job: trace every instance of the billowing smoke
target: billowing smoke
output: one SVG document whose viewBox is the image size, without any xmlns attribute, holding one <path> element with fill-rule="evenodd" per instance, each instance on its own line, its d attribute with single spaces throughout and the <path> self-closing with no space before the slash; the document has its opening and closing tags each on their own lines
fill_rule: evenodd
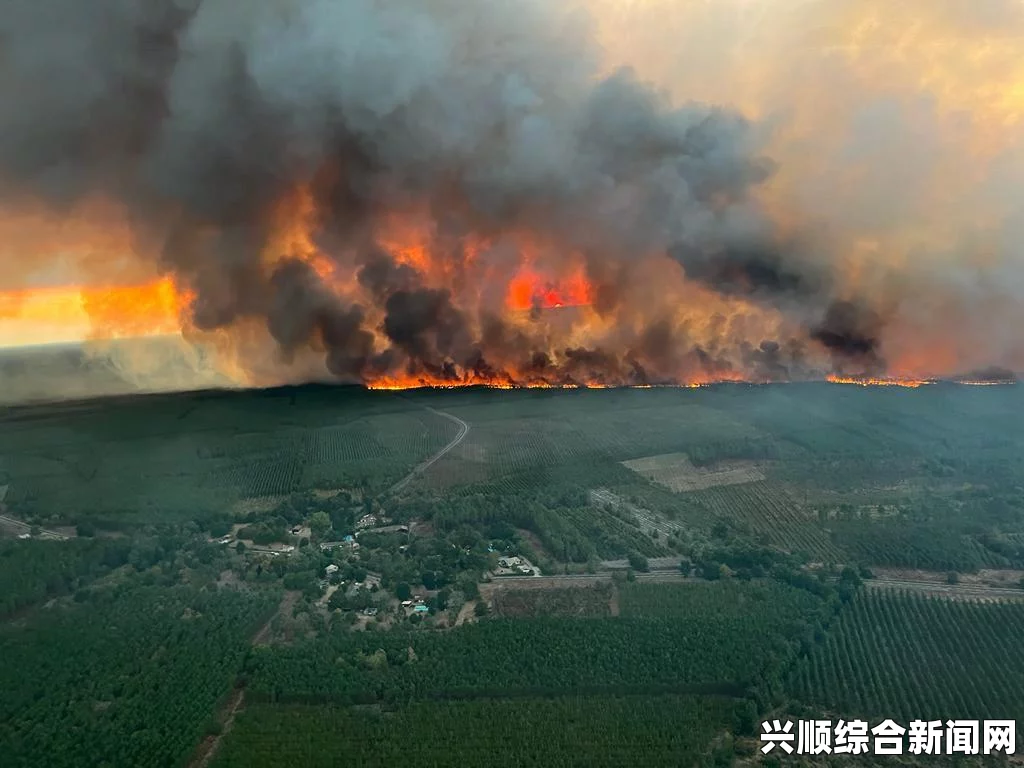
<svg viewBox="0 0 1024 768">
<path fill-rule="evenodd" d="M 884 270 L 853 277 L 836 228 L 814 204 L 802 225 L 779 152 L 779 115 L 753 121 L 734 108 L 674 100 L 629 69 L 609 70 L 591 14 L 550 0 L 264 0 L 7 0 L 0 24 L 0 194 L 9 208 L 31 201 L 59 214 L 98 198 L 124 207 L 136 255 L 172 277 L 189 299 L 186 323 L 192 335 L 264 333 L 284 369 L 316 356 L 330 375 L 345 380 L 641 383 L 739 378 L 777 380 L 839 373 L 883 375 L 890 366 L 888 342 L 905 349 L 906 315 L 929 310 L 903 300 L 915 290 L 928 291 L 936 310 L 953 294 L 948 270 L 908 288 Z M 1003 346 L 977 365 L 1014 365 Z M 524 283 L 525 307 L 508 298 Z"/>
</svg>

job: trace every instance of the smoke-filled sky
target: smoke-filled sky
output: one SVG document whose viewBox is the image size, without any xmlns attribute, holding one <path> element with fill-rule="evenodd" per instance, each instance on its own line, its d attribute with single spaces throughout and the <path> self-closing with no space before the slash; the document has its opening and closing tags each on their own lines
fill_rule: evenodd
<svg viewBox="0 0 1024 768">
<path fill-rule="evenodd" d="M 6 0 L 0 24 L 0 342 L 9 345 L 71 336 L 98 339 L 179 331 L 236 381 L 255 384 L 317 377 L 369 382 L 642 383 L 816 378 L 829 374 L 911 377 L 947 376 L 989 368 L 1024 369 L 1024 260 L 1020 251 L 1024 226 L 1024 6 L 1017 0 L 651 0 L 647 1 L 467 0 Z M 117 365 L 144 365 L 135 352 Z"/>
</svg>

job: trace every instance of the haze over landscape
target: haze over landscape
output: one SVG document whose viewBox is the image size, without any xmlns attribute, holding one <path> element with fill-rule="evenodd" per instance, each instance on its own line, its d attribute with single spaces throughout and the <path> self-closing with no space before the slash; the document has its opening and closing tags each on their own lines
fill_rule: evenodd
<svg viewBox="0 0 1024 768">
<path fill-rule="evenodd" d="M 85 354 L 145 389 L 331 380 L 400 387 L 427 384 L 604 385 L 847 378 L 1007 378 L 1024 363 L 1020 237 L 1024 74 L 1018 52 L 1024 12 L 1016 0 L 888 2 L 845 0 L 690 2 L 347 2 L 281 0 L 253 5 L 205 0 L 86 4 L 16 2 L 0 20 L 4 49 L 0 121 L 0 343 L 9 346 L 88 340 Z M 162 344 L 96 345 L 97 341 L 169 335 Z M 8 391 L 45 387 L 30 379 Z"/>
<path fill-rule="evenodd" d="M 1024 709 L 1024 335 L 1024 0 L 6 0 L 0 13 L 0 757 L 3 768 L 334 768 L 338 767 L 703 768 L 1014 765 Z"/>
</svg>

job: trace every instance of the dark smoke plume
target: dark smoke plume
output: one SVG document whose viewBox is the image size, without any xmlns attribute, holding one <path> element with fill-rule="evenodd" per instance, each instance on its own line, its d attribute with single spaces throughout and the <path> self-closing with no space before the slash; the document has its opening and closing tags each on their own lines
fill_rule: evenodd
<svg viewBox="0 0 1024 768">
<path fill-rule="evenodd" d="M 714 349 L 689 338 L 685 327 L 651 316 L 640 331 L 617 330 L 619 345 L 572 346 L 539 319 L 532 330 L 507 328 L 479 285 L 473 288 L 460 244 L 471 235 L 496 242 L 503 234 L 527 231 L 565 252 L 584 253 L 598 314 L 642 315 L 643 305 L 624 287 L 634 258 L 666 253 L 681 264 L 688 278 L 723 296 L 741 296 L 781 312 L 844 365 L 877 368 L 881 318 L 834 296 L 827 270 L 781 241 L 758 209 L 753 193 L 773 172 L 773 163 L 760 154 L 757 128 L 731 110 L 697 104 L 675 107 L 626 69 L 600 78 L 597 51 L 583 19 L 546 0 L 435 0 L 263 0 L 8 0 L 0 17 L 0 191 L 7 200 L 33 196 L 59 208 L 96 193 L 127 204 L 140 237 L 161 243 L 160 263 L 194 292 L 193 321 L 202 330 L 254 319 L 264 322 L 286 356 L 309 346 L 323 349 L 330 372 L 348 379 L 415 371 L 455 379 L 466 374 L 619 383 L 748 372 L 773 380 L 804 374 L 801 339 L 769 339 L 754 349 L 726 338 Z M 267 254 L 278 206 L 299 187 L 314 195 L 316 238 L 340 275 L 357 275 L 358 298 L 329 289 L 320 273 L 291 253 Z M 449 287 L 394 259 L 379 236 L 396 212 L 429 211 L 437 259 L 448 259 Z M 484 258 L 501 261 L 498 247 Z"/>
</svg>

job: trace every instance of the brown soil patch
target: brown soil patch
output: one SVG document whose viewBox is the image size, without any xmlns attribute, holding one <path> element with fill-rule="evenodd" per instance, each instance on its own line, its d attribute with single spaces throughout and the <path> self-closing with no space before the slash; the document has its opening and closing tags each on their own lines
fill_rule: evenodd
<svg viewBox="0 0 1024 768">
<path fill-rule="evenodd" d="M 613 595 L 613 585 L 606 581 L 589 585 L 542 589 L 506 589 L 495 591 L 493 598 L 493 606 L 496 614 L 503 617 L 518 618 L 545 616 L 598 617 L 611 615 L 611 606 Z"/>
<path fill-rule="evenodd" d="M 695 466 L 686 454 L 674 453 L 641 458 L 623 462 L 624 466 L 642 476 L 675 492 L 696 491 L 718 486 L 732 485 L 763 481 L 765 476 L 760 466 L 754 462 L 737 460 L 720 462 L 704 467 Z"/>
</svg>

